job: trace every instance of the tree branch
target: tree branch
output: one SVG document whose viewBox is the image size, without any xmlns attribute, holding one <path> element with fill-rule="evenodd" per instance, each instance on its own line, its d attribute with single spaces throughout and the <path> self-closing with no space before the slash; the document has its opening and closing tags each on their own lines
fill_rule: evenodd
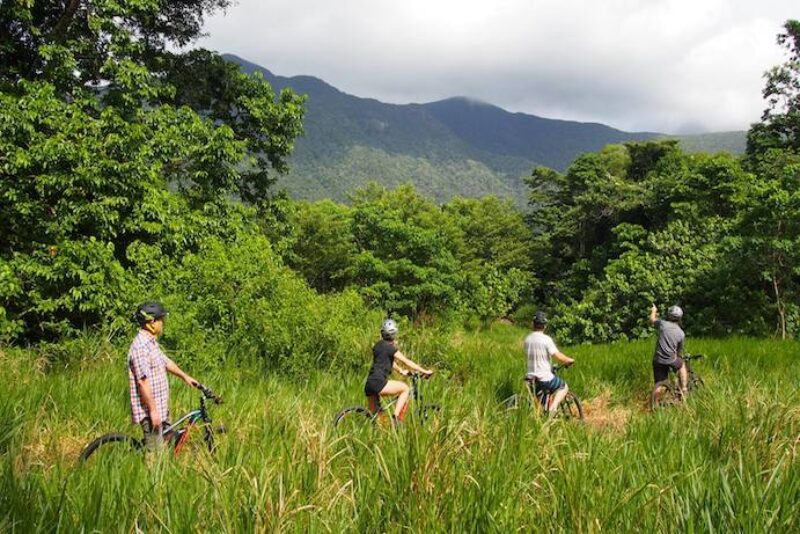
<svg viewBox="0 0 800 534">
<path fill-rule="evenodd" d="M 62 41 L 65 33 L 80 4 L 80 0 L 70 0 L 65 11 L 56 24 L 52 33 L 57 41 Z"/>
</svg>

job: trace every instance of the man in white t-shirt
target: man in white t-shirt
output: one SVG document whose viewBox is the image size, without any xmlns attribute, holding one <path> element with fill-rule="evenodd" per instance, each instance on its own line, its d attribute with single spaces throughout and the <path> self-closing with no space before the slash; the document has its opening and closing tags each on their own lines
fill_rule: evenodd
<svg viewBox="0 0 800 534">
<path fill-rule="evenodd" d="M 565 366 L 573 365 L 574 360 L 559 351 L 551 337 L 545 334 L 547 319 L 543 312 L 537 310 L 533 323 L 533 331 L 525 338 L 524 346 L 527 357 L 527 377 L 535 379 L 535 386 L 537 391 L 544 391 L 550 394 L 548 406 L 544 407 L 548 413 L 555 413 L 559 405 L 569 391 L 566 382 L 552 373 L 551 358 L 554 358 Z"/>
</svg>

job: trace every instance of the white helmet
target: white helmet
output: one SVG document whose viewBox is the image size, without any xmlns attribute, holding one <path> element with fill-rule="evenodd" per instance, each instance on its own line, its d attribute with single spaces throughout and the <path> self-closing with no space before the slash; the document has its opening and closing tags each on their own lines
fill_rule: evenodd
<svg viewBox="0 0 800 534">
<path fill-rule="evenodd" d="M 397 322 L 392 319 L 387 319 L 383 321 L 381 328 L 381 336 L 385 339 L 393 339 L 397 336 L 398 330 Z"/>
<path fill-rule="evenodd" d="M 683 311 L 678 305 L 672 305 L 668 310 L 667 314 L 667 318 L 671 320 L 680 320 L 683 316 Z"/>
</svg>

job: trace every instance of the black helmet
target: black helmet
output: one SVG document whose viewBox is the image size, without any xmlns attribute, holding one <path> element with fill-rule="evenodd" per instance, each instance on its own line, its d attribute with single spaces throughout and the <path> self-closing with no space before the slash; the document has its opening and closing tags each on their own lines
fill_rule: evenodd
<svg viewBox="0 0 800 534">
<path fill-rule="evenodd" d="M 149 301 L 139 305 L 133 317 L 135 322 L 142 326 L 147 323 L 164 317 L 169 314 L 161 303 L 153 301 Z"/>
<path fill-rule="evenodd" d="M 547 318 L 544 312 L 542 311 L 537 311 L 535 314 L 533 322 L 535 325 L 539 325 L 543 326 L 547 324 Z"/>
</svg>

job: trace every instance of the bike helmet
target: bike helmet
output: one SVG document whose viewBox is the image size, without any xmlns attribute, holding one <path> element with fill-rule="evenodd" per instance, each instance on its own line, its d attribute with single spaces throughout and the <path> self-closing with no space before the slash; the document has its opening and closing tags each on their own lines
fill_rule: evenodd
<svg viewBox="0 0 800 534">
<path fill-rule="evenodd" d="M 547 324 L 548 322 L 547 318 L 544 312 L 538 310 L 535 314 L 533 321 L 534 325 L 539 325 L 543 326 Z"/>
<path fill-rule="evenodd" d="M 153 301 L 149 301 L 139 305 L 134 315 L 134 320 L 141 326 L 153 321 L 160 319 L 168 315 L 168 313 L 161 303 Z"/>
<path fill-rule="evenodd" d="M 676 321 L 680 320 L 683 316 L 683 311 L 678 305 L 672 305 L 668 310 L 667 315 L 667 319 Z"/>
<path fill-rule="evenodd" d="M 381 328 L 381 335 L 384 339 L 391 340 L 397 336 L 398 330 L 397 322 L 392 319 L 387 319 L 383 321 Z"/>
</svg>

